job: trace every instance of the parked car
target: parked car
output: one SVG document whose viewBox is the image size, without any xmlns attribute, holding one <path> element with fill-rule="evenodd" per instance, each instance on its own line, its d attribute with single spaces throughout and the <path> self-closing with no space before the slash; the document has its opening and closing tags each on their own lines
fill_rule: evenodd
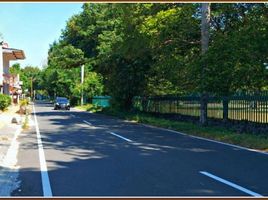
<svg viewBox="0 0 268 200">
<path fill-rule="evenodd" d="M 54 108 L 55 110 L 59 109 L 63 109 L 70 110 L 70 106 L 69 101 L 67 98 L 63 97 L 57 97 L 54 104 Z"/>
</svg>

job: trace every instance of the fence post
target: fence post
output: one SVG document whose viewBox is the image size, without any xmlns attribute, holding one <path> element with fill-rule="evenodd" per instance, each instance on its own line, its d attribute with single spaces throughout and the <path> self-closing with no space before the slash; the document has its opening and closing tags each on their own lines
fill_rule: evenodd
<svg viewBox="0 0 268 200">
<path fill-rule="evenodd" d="M 207 125 L 207 109 L 208 97 L 207 93 L 202 93 L 200 100 L 200 123 L 203 125 Z"/>
<path fill-rule="evenodd" d="M 222 104 L 223 102 L 223 121 L 226 122 L 228 121 L 228 97 L 224 96 L 223 99 Z"/>
</svg>

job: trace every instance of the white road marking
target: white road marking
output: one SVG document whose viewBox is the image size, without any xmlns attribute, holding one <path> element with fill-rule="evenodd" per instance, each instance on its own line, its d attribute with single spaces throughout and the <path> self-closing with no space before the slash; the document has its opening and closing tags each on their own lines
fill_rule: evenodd
<svg viewBox="0 0 268 200">
<path fill-rule="evenodd" d="M 85 120 L 82 121 L 90 126 L 91 126 L 93 125 L 89 122 Z"/>
<path fill-rule="evenodd" d="M 128 142 L 134 142 L 132 140 L 128 139 L 113 132 L 109 131 L 106 131 L 109 133 L 124 140 Z"/>
<path fill-rule="evenodd" d="M 75 117 L 75 115 L 71 114 L 70 115 L 71 117 Z"/>
<path fill-rule="evenodd" d="M 50 184 L 50 182 L 47 169 L 46 161 L 44 152 L 42 142 L 40 133 L 37 119 L 35 110 L 35 106 L 33 104 L 33 109 L 35 122 L 36 128 L 37 139 L 39 155 L 40 164 L 41 174 L 42 184 L 43 192 L 43 196 L 48 197 L 53 197 L 52 192 Z"/>
<path fill-rule="evenodd" d="M 173 130 L 163 128 L 152 126 L 153 125 L 142 124 L 143 126 L 155 129 L 157 129 L 170 132 L 176 133 L 181 135 L 186 136 L 197 139 L 211 142 L 223 145 L 232 147 L 248 151 L 259 153 L 266 155 L 268 155 L 268 152 L 265 152 L 260 150 L 252 149 L 244 147 L 237 145 L 232 144 L 218 141 L 214 140 L 201 137 L 191 135 L 183 133 Z"/>
<path fill-rule="evenodd" d="M 17 139 L 21 132 L 21 126 L 18 126 L 17 130 L 16 130 L 14 135 L 7 152 L 2 161 L 2 163 L 0 158 L 0 168 L 1 166 L 0 175 L 1 184 L 0 191 L 0 197 L 5 196 L 10 197 L 12 192 L 13 191 L 20 187 L 20 181 L 18 180 L 19 172 L 19 167 L 17 164 L 17 156 L 19 149 L 19 141 L 17 141 Z"/>
<path fill-rule="evenodd" d="M 3 162 L 0 166 L 7 168 L 13 169 L 18 168 L 15 166 L 17 162 L 17 155 L 19 147 L 19 142 L 17 140 L 18 137 L 21 132 L 22 128 L 20 126 L 16 131 L 10 145 L 6 154 L 3 160 Z"/>
<path fill-rule="evenodd" d="M 263 197 L 263 196 L 259 194 L 247 189 L 236 184 L 229 181 L 223 179 L 219 177 L 209 173 L 205 171 L 200 171 L 200 173 L 213 179 L 225 184 L 230 186 L 234 188 L 250 195 L 256 197 Z"/>
</svg>

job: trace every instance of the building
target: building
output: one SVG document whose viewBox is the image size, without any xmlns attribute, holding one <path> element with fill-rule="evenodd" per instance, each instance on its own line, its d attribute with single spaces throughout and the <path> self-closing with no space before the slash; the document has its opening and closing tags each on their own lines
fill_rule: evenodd
<svg viewBox="0 0 268 200">
<path fill-rule="evenodd" d="M 23 51 L 19 49 L 9 48 L 7 43 L 1 42 L 0 43 L 0 94 L 4 94 L 11 95 L 12 97 L 12 102 L 15 103 L 19 103 L 19 97 L 22 91 L 21 89 L 22 81 L 21 83 L 20 78 L 19 74 L 13 75 L 9 74 L 10 61 L 21 60 L 25 59 L 25 55 Z"/>
<path fill-rule="evenodd" d="M 13 95 L 16 94 L 17 96 L 21 89 L 21 85 L 22 83 L 19 79 L 19 75 L 10 75 L 9 71 L 10 65 L 10 61 L 13 61 L 25 59 L 25 55 L 23 50 L 16 49 L 12 48 L 9 48 L 7 43 L 1 42 L 0 43 L 0 93 L 9 95 Z"/>
</svg>

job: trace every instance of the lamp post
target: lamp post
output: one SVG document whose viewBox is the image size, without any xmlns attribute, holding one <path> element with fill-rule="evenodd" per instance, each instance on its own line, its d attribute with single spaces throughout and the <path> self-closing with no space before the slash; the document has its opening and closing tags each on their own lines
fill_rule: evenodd
<svg viewBox="0 0 268 200">
<path fill-rule="evenodd" d="M 83 105 L 84 104 L 83 99 L 84 99 L 83 94 L 83 90 L 84 76 L 84 65 L 82 65 L 81 68 L 81 83 L 82 87 L 81 92 L 81 105 Z"/>
<path fill-rule="evenodd" d="M 35 96 L 33 92 L 33 81 L 35 81 L 35 78 L 31 77 L 30 76 L 31 83 L 30 87 L 31 85 L 31 92 L 30 90 L 31 95 L 30 95 L 32 99 L 32 102 L 34 100 L 34 96 Z"/>
</svg>

